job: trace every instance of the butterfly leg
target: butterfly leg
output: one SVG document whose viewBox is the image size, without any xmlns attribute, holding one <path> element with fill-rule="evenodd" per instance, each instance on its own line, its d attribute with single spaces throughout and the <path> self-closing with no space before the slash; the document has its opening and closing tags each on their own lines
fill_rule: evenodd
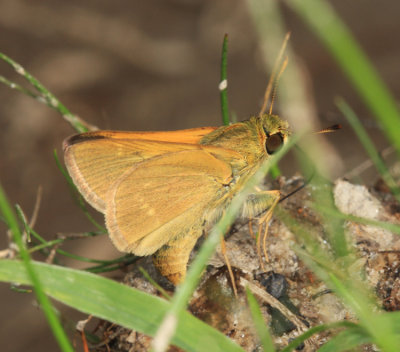
<svg viewBox="0 0 400 352">
<path fill-rule="evenodd" d="M 237 296 L 237 289 L 233 273 L 231 265 L 229 260 L 227 256 L 226 244 L 224 238 L 225 237 L 221 237 L 221 251 L 223 255 L 226 265 L 228 269 L 229 275 L 231 280 L 233 291 L 236 298 Z"/>
<path fill-rule="evenodd" d="M 190 254 L 198 239 L 202 233 L 201 228 L 196 228 L 187 233 L 182 236 L 182 235 L 174 237 L 157 251 L 153 256 L 153 263 L 162 275 L 175 285 L 179 284 L 185 279 L 187 267 L 187 262 L 188 264 Z"/>
<path fill-rule="evenodd" d="M 250 195 L 243 206 L 242 213 L 243 216 L 252 218 L 257 217 L 264 212 L 266 213 L 259 218 L 259 227 L 257 239 L 257 250 L 261 266 L 264 271 L 264 264 L 262 260 L 261 251 L 261 238 L 262 240 L 262 247 L 264 256 L 267 261 L 268 257 L 266 247 L 266 239 L 268 231 L 269 222 L 272 216 L 274 208 L 278 204 L 280 197 L 280 192 L 277 190 L 270 190 L 266 191 L 263 191 Z M 264 231 L 261 230 L 264 224 Z"/>
</svg>

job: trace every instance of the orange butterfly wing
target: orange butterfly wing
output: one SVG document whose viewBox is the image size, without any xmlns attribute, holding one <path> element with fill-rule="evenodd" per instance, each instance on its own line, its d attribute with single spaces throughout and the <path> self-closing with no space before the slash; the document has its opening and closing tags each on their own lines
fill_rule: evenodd
<svg viewBox="0 0 400 352">
<path fill-rule="evenodd" d="M 65 164 L 77 188 L 87 201 L 96 209 L 101 212 L 105 212 L 105 197 L 108 190 L 115 181 L 125 172 L 135 164 L 158 155 L 187 149 L 198 148 L 197 144 L 203 136 L 215 130 L 216 126 L 168 132 L 133 132 L 111 131 L 97 131 L 84 133 L 67 138 L 63 143 Z"/>
<path fill-rule="evenodd" d="M 172 238 L 180 234 L 184 235 L 195 224 L 202 223 L 205 210 L 212 200 L 221 196 L 224 188 L 232 179 L 232 171 L 230 165 L 216 158 L 205 149 L 180 151 L 162 155 L 145 161 L 134 166 L 118 179 L 107 195 L 105 217 L 110 236 L 117 248 L 122 251 L 132 252 L 138 255 L 147 255 L 153 253 Z"/>
<path fill-rule="evenodd" d="M 95 139 L 115 139 L 138 140 L 147 140 L 180 143 L 198 144 L 201 138 L 217 129 L 219 127 L 202 127 L 198 128 L 171 131 L 145 131 L 141 132 L 123 131 L 115 131 L 109 130 L 93 131 L 80 134 L 69 137 L 64 143 L 70 144 L 79 143 L 86 140 Z"/>
</svg>

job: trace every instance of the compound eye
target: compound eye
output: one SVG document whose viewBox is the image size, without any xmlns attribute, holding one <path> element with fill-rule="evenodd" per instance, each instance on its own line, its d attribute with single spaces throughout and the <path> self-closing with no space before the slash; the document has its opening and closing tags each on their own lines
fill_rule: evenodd
<svg viewBox="0 0 400 352">
<path fill-rule="evenodd" d="M 267 139 L 265 143 L 267 152 L 270 156 L 271 155 L 275 152 L 282 146 L 283 142 L 283 137 L 281 133 L 275 133 L 277 134 L 270 135 Z"/>
</svg>

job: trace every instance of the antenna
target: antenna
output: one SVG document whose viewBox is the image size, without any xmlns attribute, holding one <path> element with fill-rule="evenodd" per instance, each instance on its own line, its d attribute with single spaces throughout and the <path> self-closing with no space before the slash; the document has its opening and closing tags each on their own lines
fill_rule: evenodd
<svg viewBox="0 0 400 352">
<path fill-rule="evenodd" d="M 270 79 L 269 79 L 267 87 L 264 95 L 264 99 L 262 107 L 259 113 L 259 116 L 264 115 L 267 109 L 268 101 L 270 100 L 272 89 L 273 91 L 274 82 L 276 82 L 275 75 L 281 65 L 282 68 L 282 66 L 286 67 L 287 62 L 282 64 L 281 63 L 283 55 L 284 52 L 287 46 L 287 43 L 290 37 L 290 32 L 288 32 L 285 37 L 283 42 L 279 53 L 274 65 Z M 278 78 L 280 76 L 281 72 L 283 72 L 281 68 L 281 70 L 279 70 Z M 271 107 L 270 110 L 272 110 Z"/>
<path fill-rule="evenodd" d="M 274 88 L 271 97 L 271 99 L 269 111 L 269 115 L 273 114 L 272 113 L 273 106 L 274 102 L 277 92 L 278 83 L 281 76 L 285 70 L 287 66 L 288 62 L 288 58 L 287 55 L 282 63 L 280 70 L 277 76 L 274 84 Z"/>
<path fill-rule="evenodd" d="M 317 134 L 321 134 L 334 132 L 342 128 L 343 127 L 339 124 L 334 124 L 336 125 L 333 125 L 329 127 L 328 127 L 316 132 L 313 133 Z"/>
</svg>

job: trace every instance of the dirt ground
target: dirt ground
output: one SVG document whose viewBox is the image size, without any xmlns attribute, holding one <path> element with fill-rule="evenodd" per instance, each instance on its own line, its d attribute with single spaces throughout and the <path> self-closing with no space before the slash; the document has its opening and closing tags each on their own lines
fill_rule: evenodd
<svg viewBox="0 0 400 352">
<path fill-rule="evenodd" d="M 0 51 L 16 60 L 43 83 L 73 112 L 102 129 L 133 130 L 168 130 L 221 124 L 218 89 L 221 44 L 224 33 L 229 33 L 228 71 L 230 107 L 240 121 L 258 112 L 268 76 L 264 70 L 254 29 L 244 1 L 238 0 L 205 1 L 195 0 L 106 1 L 102 0 L 77 1 L 43 0 L 39 2 L 23 0 L 2 0 L 0 4 Z M 0 180 L 12 203 L 19 203 L 29 217 L 32 212 L 38 187 L 43 186 L 43 198 L 35 229 L 46 238 L 54 238 L 56 233 L 72 233 L 89 230 L 91 226 L 74 203 L 64 179 L 56 167 L 53 156 L 54 148 L 61 156 L 61 142 L 75 131 L 54 111 L 0 84 Z M 360 117 L 379 150 L 384 150 L 387 144 L 371 114 L 360 101 L 349 83 L 318 40 L 289 9 L 282 5 L 285 21 L 292 34 L 291 43 L 296 55 L 308 73 L 321 127 L 341 123 L 344 129 L 328 138 L 339 158 L 333 178 L 341 177 L 367 159 L 352 131 L 334 105 L 333 97 L 340 95 L 347 100 Z M 398 43 L 400 3 L 394 0 L 378 3 L 372 0 L 333 1 L 332 3 L 368 55 L 395 97 L 400 96 L 400 47 Z M 11 291 L 8 284 L 0 284 L 0 342 L 7 342 L 5 351 L 55 351 L 57 347 L 47 325 L 32 296 Z M 109 240 L 104 237 L 79 242 L 78 246 L 72 244 L 64 248 L 92 258 L 112 258 L 119 255 Z M 290 155 L 282 163 L 283 172 L 289 177 L 298 170 Z M 0 75 L 22 82 L 5 63 L 0 62 Z M 58 305 L 59 309 L 66 312 L 67 327 L 83 316 Z M 370 186 L 377 176 L 373 170 L 367 170 L 358 181 Z M 0 249 L 6 246 L 5 226 L 0 222 Z M 79 268 L 82 264 L 65 260 L 67 265 Z M 279 114 L 279 96 L 276 110 Z"/>
</svg>

